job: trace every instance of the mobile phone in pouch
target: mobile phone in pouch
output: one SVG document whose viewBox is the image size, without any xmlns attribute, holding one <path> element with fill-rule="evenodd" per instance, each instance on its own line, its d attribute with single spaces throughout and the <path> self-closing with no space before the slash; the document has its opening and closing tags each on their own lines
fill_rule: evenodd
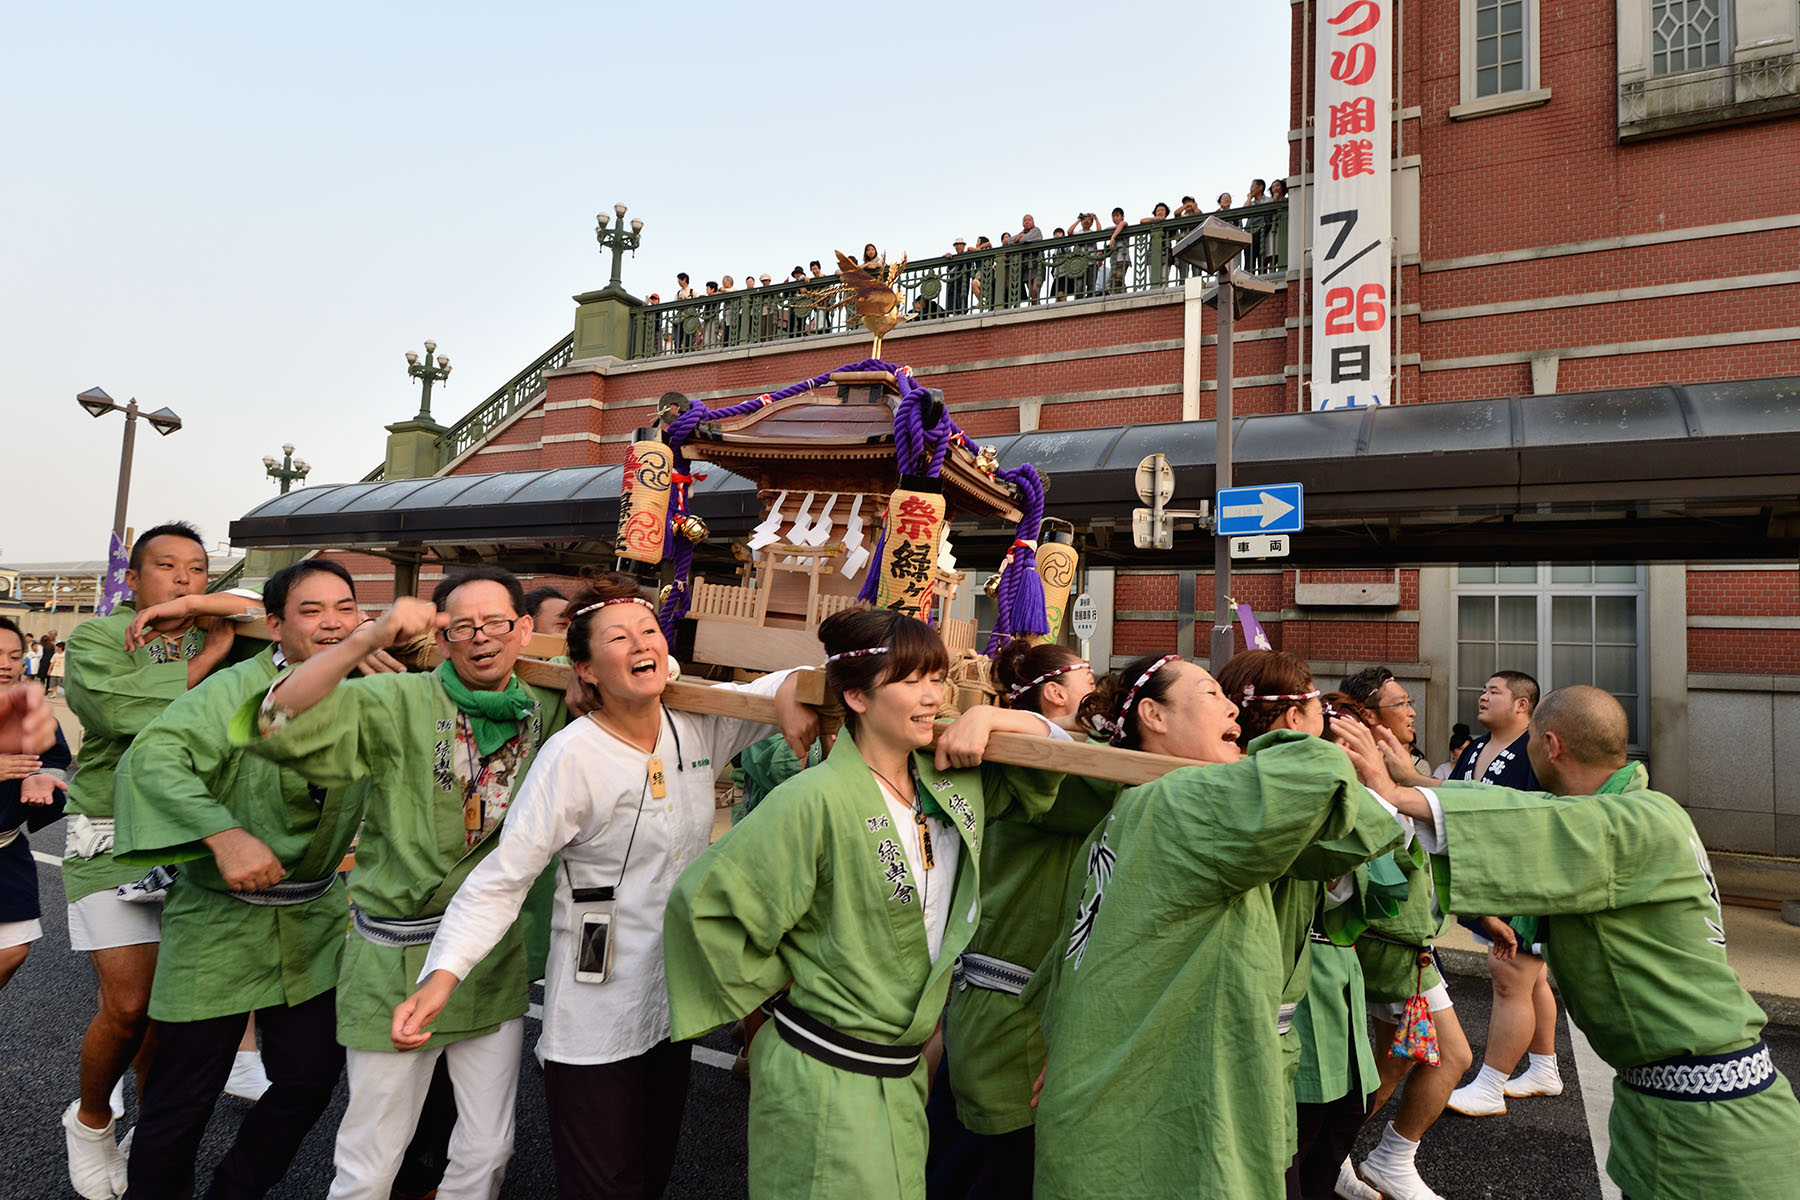
<svg viewBox="0 0 1800 1200">
<path fill-rule="evenodd" d="M 589 911 L 582 914 L 577 933 L 574 977 L 578 982 L 601 983 L 607 980 L 610 970 L 612 943 L 610 929 L 613 914 L 609 911 Z"/>
</svg>

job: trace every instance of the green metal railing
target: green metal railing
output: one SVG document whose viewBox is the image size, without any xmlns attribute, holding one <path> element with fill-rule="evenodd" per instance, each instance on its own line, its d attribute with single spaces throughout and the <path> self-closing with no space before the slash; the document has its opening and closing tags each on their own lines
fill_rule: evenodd
<svg viewBox="0 0 1800 1200">
<path fill-rule="evenodd" d="M 903 308 L 913 320 L 927 320 L 1163 290 L 1180 285 L 1191 270 L 1173 258 L 1173 246 L 1205 219 L 1204 215 L 1129 226 L 1115 239 L 1110 229 L 908 263 L 897 282 Z M 736 291 L 640 308 L 632 314 L 629 357 L 634 360 L 783 341 L 858 327 L 854 309 L 827 310 L 822 292 L 839 279 L 835 276 Z M 1255 238 L 1242 262 L 1258 275 L 1284 273 L 1288 206 L 1281 201 L 1214 214 L 1250 229 Z"/>
<path fill-rule="evenodd" d="M 216 579 L 210 582 L 206 590 L 210 593 L 222 592 L 238 585 L 244 574 L 248 559 L 247 555 L 230 568 Z"/>
<path fill-rule="evenodd" d="M 1179 286 L 1191 270 L 1173 259 L 1173 246 L 1205 219 L 1203 215 L 1129 226 L 1114 240 L 1111 229 L 908 263 L 898 281 L 903 307 L 915 322 L 1158 291 Z M 827 309 L 821 292 L 839 279 L 835 276 L 642 307 L 631 313 L 629 358 L 636 360 L 783 341 L 860 327 L 854 308 Z M 572 361 L 573 333 L 565 336 L 449 428 L 440 443 L 447 463 L 477 445 L 509 418 L 544 395 L 546 373 Z M 1212 213 L 1250 230 L 1255 237 L 1242 265 L 1260 275 L 1285 273 L 1288 210 L 1286 201 Z M 386 467 L 378 464 L 362 481 L 382 481 Z"/>
<path fill-rule="evenodd" d="M 514 413 L 536 401 L 545 391 L 545 373 L 567 365 L 572 360 L 574 340 L 571 332 L 509 380 L 485 401 L 452 425 L 440 441 L 445 450 L 444 461 L 452 461 L 478 443 Z"/>
</svg>

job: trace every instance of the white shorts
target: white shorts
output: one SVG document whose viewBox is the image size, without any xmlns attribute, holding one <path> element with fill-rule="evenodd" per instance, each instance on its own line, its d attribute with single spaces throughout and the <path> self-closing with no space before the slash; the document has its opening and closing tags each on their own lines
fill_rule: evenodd
<svg viewBox="0 0 1800 1200">
<path fill-rule="evenodd" d="M 43 933 L 41 922 L 36 918 L 27 920 L 0 923 L 0 950 L 28 944 L 40 939 Z"/>
<path fill-rule="evenodd" d="M 68 925 L 71 950 L 89 951 L 160 942 L 161 905 L 152 903 L 131 903 L 119 900 L 111 888 L 82 897 L 68 905 Z"/>
<path fill-rule="evenodd" d="M 1405 1001 L 1375 1002 L 1367 1006 L 1370 1015 L 1391 1025 L 1399 1025 L 1404 1016 Z M 1445 984 L 1441 982 L 1426 990 L 1425 994 L 1429 1011 L 1433 1013 L 1453 1008 L 1453 1004 Z"/>
</svg>

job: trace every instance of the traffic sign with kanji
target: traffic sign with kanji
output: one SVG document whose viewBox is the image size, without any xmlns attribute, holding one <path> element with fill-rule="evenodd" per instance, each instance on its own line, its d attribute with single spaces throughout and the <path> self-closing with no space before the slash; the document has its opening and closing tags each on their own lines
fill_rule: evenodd
<svg viewBox="0 0 1800 1200">
<path fill-rule="evenodd" d="M 1249 534 L 1245 535 L 1234 535 L 1228 538 L 1230 556 L 1235 559 L 1253 558 L 1286 557 L 1290 554 L 1291 536 L 1284 534 L 1269 535 Z"/>
<path fill-rule="evenodd" d="M 1296 483 L 1222 489 L 1217 492 L 1215 534 L 1226 537 L 1242 534 L 1296 533 L 1303 528 L 1303 485 Z"/>
<path fill-rule="evenodd" d="M 1085 641 L 1093 637 L 1098 627 L 1098 614 L 1097 605 L 1092 595 L 1083 591 L 1075 599 L 1070 609 L 1072 630 L 1078 639 Z"/>
</svg>

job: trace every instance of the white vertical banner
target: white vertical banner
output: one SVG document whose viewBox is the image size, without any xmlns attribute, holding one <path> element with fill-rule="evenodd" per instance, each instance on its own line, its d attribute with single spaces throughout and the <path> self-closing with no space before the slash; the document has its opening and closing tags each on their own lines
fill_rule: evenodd
<svg viewBox="0 0 1800 1200">
<path fill-rule="evenodd" d="M 1395 0 L 1325 0 L 1318 8 L 1315 54 L 1316 72 L 1310 235 L 1313 304 L 1311 394 L 1314 411 L 1377 405 L 1390 402 L 1390 282 L 1392 215 L 1392 6 Z"/>
</svg>

